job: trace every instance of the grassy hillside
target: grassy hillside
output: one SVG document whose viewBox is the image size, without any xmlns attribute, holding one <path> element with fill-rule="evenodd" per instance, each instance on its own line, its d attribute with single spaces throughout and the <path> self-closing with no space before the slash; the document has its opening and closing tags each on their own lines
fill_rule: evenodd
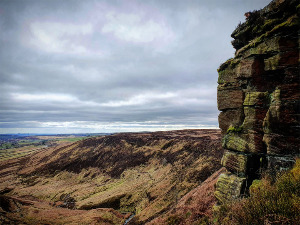
<svg viewBox="0 0 300 225">
<path fill-rule="evenodd" d="M 31 200 L 35 210 L 28 206 L 21 208 L 31 218 L 23 217 L 17 213 L 6 213 L 9 218 L 23 221 L 27 219 L 32 223 L 40 221 L 44 223 L 72 223 L 63 216 L 64 220 L 59 217 L 53 217 L 44 215 L 47 209 L 51 215 L 58 213 L 57 207 L 65 209 L 58 212 L 64 214 L 76 210 L 83 212 L 98 211 L 98 217 L 104 219 L 109 224 L 118 224 L 130 215 L 135 215 L 131 223 L 144 224 L 156 218 L 165 214 L 178 204 L 181 198 L 199 185 L 220 168 L 220 160 L 222 153 L 220 142 L 220 132 L 216 130 L 185 130 L 179 131 L 144 133 L 130 133 L 91 138 L 79 141 L 72 144 L 66 144 L 40 151 L 27 157 L 14 161 L 10 160 L 0 163 L 0 190 L 9 190 L 5 197 L 13 197 L 22 200 Z M 91 220 L 99 224 L 103 224 L 85 214 L 87 219 L 81 222 L 89 225 Z M 46 210 L 41 209 L 38 203 L 47 205 Z"/>
</svg>

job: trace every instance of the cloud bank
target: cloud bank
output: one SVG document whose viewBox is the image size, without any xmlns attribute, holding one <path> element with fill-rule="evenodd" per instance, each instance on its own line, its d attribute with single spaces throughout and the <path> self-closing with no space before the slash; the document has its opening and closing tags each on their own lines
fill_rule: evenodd
<svg viewBox="0 0 300 225">
<path fill-rule="evenodd" d="M 127 1 L 92 1 L 75 1 L 1 0 L 0 5 L 0 117 L 0 133 L 63 133 L 141 131 L 168 130 L 192 128 L 218 128 L 216 99 L 217 79 L 217 69 L 220 63 L 233 56 L 234 51 L 230 43 L 230 34 L 239 22 L 244 20 L 244 12 L 259 9 L 268 4 L 269 0 L 187 1 L 160 1 L 156 0 L 142 1 L 131 0 Z"/>
</svg>

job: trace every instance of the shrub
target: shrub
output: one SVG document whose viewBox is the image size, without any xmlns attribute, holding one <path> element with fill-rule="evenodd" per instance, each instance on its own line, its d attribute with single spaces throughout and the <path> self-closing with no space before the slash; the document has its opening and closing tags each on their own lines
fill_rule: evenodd
<svg viewBox="0 0 300 225">
<path fill-rule="evenodd" d="M 222 205 L 216 215 L 217 224 L 241 224 L 245 225 L 276 224 L 299 224 L 300 218 L 300 159 L 298 159 L 293 169 L 289 171 L 277 174 L 275 183 L 272 183 L 270 178 L 266 177 L 259 181 L 255 180 L 250 188 L 250 197 L 234 201 L 225 205 Z"/>
<path fill-rule="evenodd" d="M 167 220 L 167 225 L 174 225 L 179 224 L 182 220 L 183 219 L 176 215 L 173 216 L 169 216 Z"/>
</svg>

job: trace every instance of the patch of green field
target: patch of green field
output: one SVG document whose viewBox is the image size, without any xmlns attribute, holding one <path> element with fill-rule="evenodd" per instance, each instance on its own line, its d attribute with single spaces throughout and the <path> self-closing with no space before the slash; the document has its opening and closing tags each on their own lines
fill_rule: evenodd
<svg viewBox="0 0 300 225">
<path fill-rule="evenodd" d="M 31 145 L 29 146 L 22 147 L 16 148 L 7 149 L 3 150 L 0 150 L 0 161 L 3 161 L 11 159 L 23 157 L 30 154 L 40 150 L 43 149 L 43 146 L 37 146 Z"/>
</svg>

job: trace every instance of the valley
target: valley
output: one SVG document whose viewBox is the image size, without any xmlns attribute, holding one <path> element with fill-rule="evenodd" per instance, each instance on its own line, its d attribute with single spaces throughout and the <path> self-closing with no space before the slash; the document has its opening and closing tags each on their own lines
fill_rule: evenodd
<svg viewBox="0 0 300 225">
<path fill-rule="evenodd" d="M 1 207 L 0 218 L 4 221 L 21 222 L 25 224 L 73 224 L 80 218 L 81 224 L 124 224 L 127 219 L 131 218 L 128 224 L 153 224 L 157 222 L 168 224 L 174 220 L 195 222 L 212 214 L 211 209 L 216 200 L 213 195 L 213 184 L 216 180 L 217 175 L 212 176 L 211 180 L 203 182 L 221 168 L 220 161 L 223 152 L 220 141 L 221 135 L 220 130 L 182 130 L 147 133 L 124 133 L 86 138 L 72 143 L 66 142 L 45 148 L 23 157 L 4 160 L 0 161 L 0 179 Z M 206 189 L 206 198 L 193 197 L 198 195 Z M 200 201 L 206 201 L 199 210 Z M 179 214 L 185 216 L 179 219 L 178 212 L 184 212 Z"/>
</svg>

